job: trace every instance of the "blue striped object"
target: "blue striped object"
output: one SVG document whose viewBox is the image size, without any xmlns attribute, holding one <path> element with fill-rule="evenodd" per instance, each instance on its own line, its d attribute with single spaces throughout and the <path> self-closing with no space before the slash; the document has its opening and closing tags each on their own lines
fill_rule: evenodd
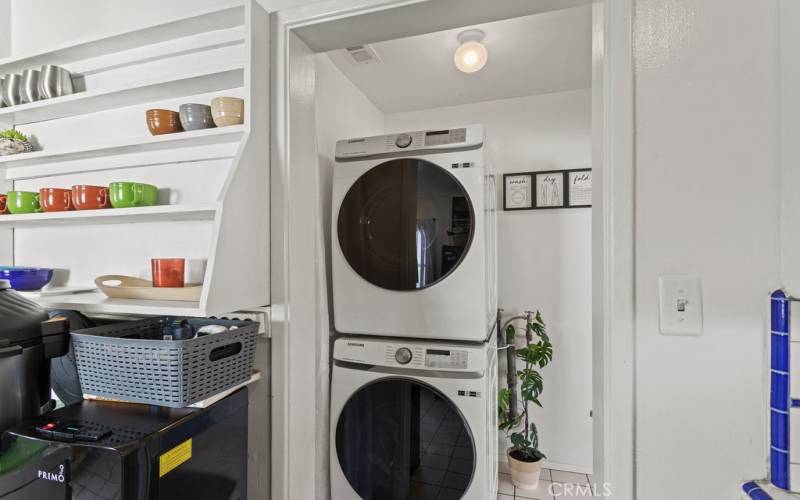
<svg viewBox="0 0 800 500">
<path fill-rule="evenodd" d="M 751 481 L 747 483 L 743 484 L 742 488 L 749 498 L 756 500 L 772 500 L 772 497 L 767 493 L 756 483 Z"/>
<path fill-rule="evenodd" d="M 789 478 L 789 409 L 791 405 L 789 388 L 789 306 L 790 302 L 783 291 L 779 290 L 773 293 L 771 297 L 771 353 L 770 366 L 771 370 L 770 409 L 770 464 L 771 482 L 777 487 L 788 490 L 790 485 Z M 765 492 L 763 497 L 750 496 L 752 498 L 770 498 Z"/>
<path fill-rule="evenodd" d="M 755 482 L 751 481 L 743 484 L 742 488 L 749 498 L 756 500 L 772 500 L 772 497 L 767 493 Z"/>
</svg>

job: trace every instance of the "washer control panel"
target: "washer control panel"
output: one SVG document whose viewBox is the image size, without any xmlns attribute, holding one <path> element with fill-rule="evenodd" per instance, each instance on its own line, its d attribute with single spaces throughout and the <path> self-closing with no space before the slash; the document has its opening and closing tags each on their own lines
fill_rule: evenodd
<svg viewBox="0 0 800 500">
<path fill-rule="evenodd" d="M 483 144 L 483 128 L 480 124 L 465 127 L 450 129 L 417 131 L 377 136 L 355 138 L 337 141 L 335 155 L 337 160 L 360 159 L 372 157 L 390 156 L 394 153 L 407 153 L 411 151 L 450 150 L 477 148 Z"/>
<path fill-rule="evenodd" d="M 363 338 L 352 338 L 337 338 L 334 347 L 334 360 L 388 368 L 482 373 L 486 368 L 486 350 L 495 348 L 488 344 L 460 345 L 444 342 L 425 342 Z"/>
</svg>

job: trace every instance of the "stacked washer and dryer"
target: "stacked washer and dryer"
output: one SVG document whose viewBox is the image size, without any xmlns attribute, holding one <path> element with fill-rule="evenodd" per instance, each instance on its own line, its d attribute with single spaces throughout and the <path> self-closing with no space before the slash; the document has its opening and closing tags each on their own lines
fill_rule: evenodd
<svg viewBox="0 0 800 500">
<path fill-rule="evenodd" d="M 496 181 L 485 160 L 483 126 L 477 125 L 446 130 L 433 130 L 344 140 L 337 143 L 332 202 L 332 266 L 335 327 L 340 336 L 334 344 L 331 399 L 331 483 L 333 500 L 465 499 L 484 500 L 497 497 L 497 360 L 494 330 L 496 314 Z"/>
</svg>

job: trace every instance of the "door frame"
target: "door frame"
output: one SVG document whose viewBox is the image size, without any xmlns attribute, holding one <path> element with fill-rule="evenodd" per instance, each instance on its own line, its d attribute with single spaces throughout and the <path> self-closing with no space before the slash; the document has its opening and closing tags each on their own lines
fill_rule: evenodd
<svg viewBox="0 0 800 500">
<path fill-rule="evenodd" d="M 600 492 L 610 491 L 612 499 L 635 499 L 635 394 L 634 275 L 634 101 L 632 37 L 633 0 L 596 0 L 593 4 L 593 70 L 592 107 L 594 190 L 593 219 L 593 418 L 594 480 Z M 293 89 L 291 84 L 293 29 L 410 4 L 417 0 L 334 0 L 281 11 L 272 15 L 272 144 L 271 179 L 273 338 L 272 499 L 315 499 L 316 474 L 329 473 L 315 469 L 322 441 L 311 426 L 318 407 L 314 384 L 319 382 L 309 347 L 315 345 L 322 326 L 317 319 L 320 298 L 316 291 L 320 277 L 313 265 L 319 222 L 318 204 L 291 195 L 317 175 L 317 168 L 292 159 L 293 140 L 315 145 L 315 131 L 308 137 L 292 137 L 292 107 L 313 104 L 313 88 Z M 305 357 L 310 363 L 297 362 Z"/>
</svg>

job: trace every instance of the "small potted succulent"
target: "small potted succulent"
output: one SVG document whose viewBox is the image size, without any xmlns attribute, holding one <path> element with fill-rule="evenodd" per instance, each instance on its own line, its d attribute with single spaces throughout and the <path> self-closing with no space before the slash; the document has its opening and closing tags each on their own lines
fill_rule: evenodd
<svg viewBox="0 0 800 500">
<path fill-rule="evenodd" d="M 27 136 L 16 130 L 11 129 L 8 129 L 0 131 L 0 156 L 4 156 L 33 151 L 33 145 L 29 140 Z"/>
<path fill-rule="evenodd" d="M 498 399 L 499 427 L 509 437 L 512 444 L 507 453 L 509 467 L 513 484 L 520 489 L 532 490 L 538 487 L 543 461 L 546 457 L 539 448 L 539 439 L 536 425 L 530 419 L 529 404 L 533 403 L 541 407 L 539 397 L 543 390 L 543 379 L 539 370 L 551 362 L 553 354 L 553 347 L 547 334 L 540 312 L 527 311 L 525 316 L 520 316 L 509 319 L 504 328 L 506 348 L 509 352 L 509 373 L 514 373 L 521 381 L 519 394 L 522 405 L 522 412 L 516 413 L 516 377 L 509 377 L 509 386 L 500 390 Z M 516 319 L 524 319 L 526 323 L 525 336 L 526 344 L 524 348 L 515 349 L 516 329 L 512 323 Z M 521 371 L 516 371 L 516 359 L 524 360 L 525 366 Z"/>
</svg>

